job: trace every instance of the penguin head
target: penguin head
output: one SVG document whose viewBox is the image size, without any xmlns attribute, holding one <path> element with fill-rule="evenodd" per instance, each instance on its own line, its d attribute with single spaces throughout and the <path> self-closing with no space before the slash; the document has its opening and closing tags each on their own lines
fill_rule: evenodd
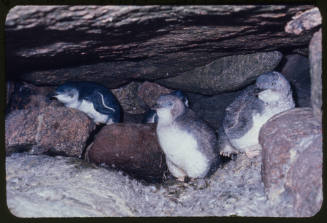
<svg viewBox="0 0 327 223">
<path fill-rule="evenodd" d="M 280 91 L 286 91 L 290 89 L 290 87 L 289 83 L 286 79 L 281 73 L 274 71 L 272 72 L 265 73 L 259 76 L 256 80 L 256 86 L 262 90 L 271 89 L 271 90 Z"/>
<path fill-rule="evenodd" d="M 186 107 L 189 107 L 189 102 L 185 94 L 180 90 L 176 90 L 172 92 L 169 94 L 176 96 L 184 103 Z"/>
<path fill-rule="evenodd" d="M 158 121 L 162 123 L 170 123 L 176 119 L 179 116 L 183 114 L 186 108 L 185 104 L 182 101 L 179 97 L 169 94 L 164 94 L 166 95 L 161 95 L 157 100 L 156 105 L 152 108 L 156 110 L 158 117 Z"/>
<path fill-rule="evenodd" d="M 61 85 L 57 88 L 52 96 L 53 97 L 57 99 L 61 102 L 65 104 L 73 103 L 74 102 L 78 100 L 79 93 L 78 92 L 77 88 L 71 83 L 66 83 L 62 85 Z"/>
<path fill-rule="evenodd" d="M 256 85 L 260 90 L 260 94 L 259 92 L 258 97 L 262 100 L 266 102 L 275 102 L 279 100 L 283 97 L 291 94 L 291 90 L 289 82 L 286 79 L 281 73 L 274 71 L 272 72 L 265 73 L 259 76 L 256 80 Z"/>
</svg>

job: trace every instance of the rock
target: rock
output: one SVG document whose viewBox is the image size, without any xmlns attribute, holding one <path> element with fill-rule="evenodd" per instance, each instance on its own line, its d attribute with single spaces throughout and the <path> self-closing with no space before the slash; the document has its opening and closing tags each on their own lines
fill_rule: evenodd
<svg viewBox="0 0 327 223">
<path fill-rule="evenodd" d="M 116 97 L 120 103 L 123 109 L 124 113 L 136 114 L 140 114 L 145 112 L 145 110 L 146 106 L 144 105 L 143 101 L 139 99 L 137 93 L 138 93 L 138 89 L 141 84 L 136 82 L 130 82 L 130 83 L 126 85 L 116 89 L 111 90 L 112 92 Z"/>
<path fill-rule="evenodd" d="M 97 164 L 105 164 L 110 167 L 116 168 L 122 170 L 131 175 L 139 179 L 143 179 L 150 182 L 162 180 L 167 169 L 164 155 L 158 143 L 155 129 L 157 125 L 151 124 L 131 124 L 119 123 L 107 126 L 106 126 L 96 135 L 93 146 L 86 152 L 86 159 Z"/>
<path fill-rule="evenodd" d="M 217 130 L 222 123 L 225 113 L 225 109 L 228 105 L 232 103 L 235 98 L 241 92 L 239 91 L 234 91 L 236 92 L 223 93 L 218 95 L 208 96 L 197 94 L 191 93 L 187 93 L 187 96 L 190 102 L 191 109 L 195 112 L 196 112 L 199 117 L 204 120 L 213 128 Z"/>
<path fill-rule="evenodd" d="M 6 109 L 8 109 L 10 101 L 11 95 L 13 94 L 15 86 L 15 82 L 11 81 L 7 81 L 6 84 Z"/>
<path fill-rule="evenodd" d="M 124 118 L 123 122 L 126 123 L 143 123 L 144 113 L 140 114 L 136 114 L 124 113 Z"/>
<path fill-rule="evenodd" d="M 59 85 L 68 80 L 75 80 L 92 81 L 103 84 L 110 88 L 116 88 L 133 80 L 145 80 L 154 81 L 155 79 L 171 77 L 188 72 L 192 72 L 198 67 L 202 67 L 222 57 L 266 51 L 281 50 L 288 50 L 292 51 L 307 46 L 314 30 L 309 30 L 296 35 L 286 33 L 284 29 L 286 23 L 297 13 L 314 8 L 313 5 L 232 5 L 202 6 L 164 6 L 154 5 L 150 6 L 19 6 L 10 9 L 5 22 L 6 42 L 6 66 L 9 78 L 23 80 L 40 85 Z"/>
<path fill-rule="evenodd" d="M 33 108 L 22 110 L 16 110 L 8 114 L 5 121 L 5 141 L 7 155 L 19 151 L 28 151 L 32 154 L 40 154 L 44 153 L 59 154 L 63 154 L 69 156 L 81 157 L 83 150 L 86 146 L 86 142 L 91 132 L 95 127 L 95 125 L 86 115 L 79 111 L 61 106 L 61 108 L 51 104 L 49 106 L 38 108 Z"/>
<path fill-rule="evenodd" d="M 157 84 L 152 82 L 144 81 L 146 82 L 132 82 L 119 88 L 112 89 L 112 93 L 116 96 L 123 108 L 124 112 L 124 123 L 126 118 L 129 123 L 131 116 L 140 115 L 147 111 L 151 107 L 153 106 L 156 101 L 157 97 L 162 94 L 169 93 L 173 90 L 168 89 Z"/>
<path fill-rule="evenodd" d="M 266 72 L 272 71 L 279 63 L 282 57 L 281 53 L 277 51 L 258 53 L 251 54 L 230 56 L 221 58 L 210 63 L 205 66 L 194 69 L 194 70 L 183 73 L 175 77 L 162 79 L 157 82 L 170 88 L 174 88 L 186 91 L 210 95 L 221 93 L 227 91 L 237 90 L 247 85 L 256 79 L 256 77 Z"/>
<path fill-rule="evenodd" d="M 158 84 L 151 82 L 145 81 L 139 86 L 138 91 L 137 93 L 139 98 L 142 99 L 145 104 L 150 108 L 156 103 L 158 97 L 163 94 L 167 94 L 172 92 L 174 90 L 168 89 Z"/>
<path fill-rule="evenodd" d="M 311 83 L 311 105 L 313 109 L 313 112 L 316 118 L 321 122 L 322 120 L 322 33 L 321 28 L 319 31 L 314 34 L 310 42 L 309 49 L 310 53 L 309 54 L 310 65 Z"/>
<path fill-rule="evenodd" d="M 293 93 L 293 97 L 295 101 L 297 107 L 311 107 L 311 88 L 310 71 L 310 67 L 308 58 L 297 54 L 292 54 L 285 57 L 285 63 L 282 68 L 281 72 L 290 83 L 292 88 Z"/>
<path fill-rule="evenodd" d="M 316 7 L 310 9 L 303 12 L 298 12 L 294 17 L 293 15 L 292 20 L 287 23 L 285 27 L 285 32 L 290 33 L 298 35 L 302 33 L 304 31 L 312 29 L 320 25 L 321 25 L 322 21 L 321 15 L 319 10 L 320 9 Z"/>
<path fill-rule="evenodd" d="M 259 141 L 262 146 L 262 176 L 267 194 L 270 200 L 279 200 L 292 203 L 295 217 L 307 217 L 315 215 L 320 209 L 322 204 L 322 131 L 321 123 L 318 122 L 313 115 L 312 109 L 308 108 L 295 108 L 277 115 L 272 118 L 262 127 L 260 132 Z"/>
<path fill-rule="evenodd" d="M 41 87 L 26 83 L 22 82 L 16 82 L 8 81 L 7 84 L 8 99 L 6 100 L 8 101 L 6 111 L 7 115 L 10 111 L 24 109 L 30 109 L 38 107 L 39 108 L 44 107 L 50 104 L 51 103 L 60 105 L 57 102 L 48 100 L 46 97 L 46 95 L 54 90 L 54 88 L 52 87 Z"/>
</svg>

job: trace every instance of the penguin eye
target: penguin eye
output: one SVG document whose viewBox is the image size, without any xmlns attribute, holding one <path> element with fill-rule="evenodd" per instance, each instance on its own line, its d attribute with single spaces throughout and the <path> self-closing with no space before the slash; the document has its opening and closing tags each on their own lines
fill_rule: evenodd
<svg viewBox="0 0 327 223">
<path fill-rule="evenodd" d="M 68 94 L 67 95 L 72 98 L 74 96 L 73 92 L 68 92 Z"/>
</svg>

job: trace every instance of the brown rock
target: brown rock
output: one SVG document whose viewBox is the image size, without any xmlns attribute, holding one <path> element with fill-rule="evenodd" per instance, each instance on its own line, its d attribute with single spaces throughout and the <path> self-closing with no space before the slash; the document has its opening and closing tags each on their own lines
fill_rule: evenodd
<svg viewBox="0 0 327 223">
<path fill-rule="evenodd" d="M 139 86 L 137 94 L 138 94 L 138 97 L 142 99 L 147 106 L 151 108 L 156 102 L 157 98 L 161 95 L 163 94 L 167 94 L 173 91 L 173 90 L 166 88 L 158 84 L 151 82 L 145 81 Z"/>
<path fill-rule="evenodd" d="M 115 95 L 122 107 L 125 113 L 136 114 L 140 114 L 145 112 L 145 107 L 146 107 L 142 101 L 138 98 L 137 94 L 138 88 L 141 84 L 136 82 L 130 82 L 130 83 L 119 88 L 111 90 L 114 95 Z"/>
<path fill-rule="evenodd" d="M 22 110 L 17 110 L 12 112 L 6 117 L 5 124 L 5 131 L 6 153 L 9 154 L 22 150 L 29 150 L 30 153 L 35 154 L 47 153 L 62 154 L 69 156 L 80 157 L 85 146 L 90 133 L 95 127 L 94 123 L 84 114 L 80 111 L 64 107 L 59 107 L 52 105 L 40 108 L 34 108 Z"/>
<path fill-rule="evenodd" d="M 97 134 L 93 145 L 86 153 L 86 159 L 97 164 L 101 164 L 103 163 L 111 167 L 119 169 L 137 178 L 149 181 L 159 181 L 163 179 L 164 174 L 167 169 L 164 155 L 158 143 L 155 128 L 156 128 L 155 124 L 133 124 L 117 123 L 105 127 Z"/>
<path fill-rule="evenodd" d="M 55 89 L 52 87 L 41 87 L 33 85 L 28 83 L 22 82 L 18 82 L 8 81 L 7 84 L 7 107 L 6 109 L 7 113 L 14 110 L 27 109 L 31 109 L 37 107 L 39 108 L 44 107 L 50 104 L 51 103 L 58 105 L 61 103 L 55 101 L 51 101 L 46 98 L 48 93 L 52 92 Z"/>
<path fill-rule="evenodd" d="M 262 146 L 262 176 L 267 194 L 270 200 L 279 200 L 283 202 L 289 201 L 293 204 L 295 216 L 312 216 L 318 212 L 322 203 L 322 130 L 321 125 L 313 115 L 312 109 L 308 108 L 296 108 L 277 115 L 270 119 L 262 128 L 260 132 L 259 141 Z"/>
<path fill-rule="evenodd" d="M 319 31 L 314 34 L 310 42 L 309 49 L 310 70 L 311 78 L 311 105 L 313 109 L 313 112 L 316 118 L 321 122 L 322 118 L 322 63 L 322 33 L 321 28 Z"/>
</svg>

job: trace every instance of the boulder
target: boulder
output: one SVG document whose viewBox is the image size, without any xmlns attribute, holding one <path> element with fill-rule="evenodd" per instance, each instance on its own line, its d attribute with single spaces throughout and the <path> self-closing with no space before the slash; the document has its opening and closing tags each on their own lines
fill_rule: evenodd
<svg viewBox="0 0 327 223">
<path fill-rule="evenodd" d="M 285 31 L 288 33 L 292 33 L 298 35 L 307 30 L 310 30 L 322 24 L 322 18 L 320 13 L 319 8 L 315 7 L 302 12 L 298 12 L 294 17 L 293 15 L 292 20 L 287 23 L 285 27 Z"/>
<path fill-rule="evenodd" d="M 144 105 L 143 101 L 139 99 L 137 93 L 138 93 L 138 89 L 141 84 L 142 83 L 134 82 L 130 82 L 130 83 L 119 88 L 113 89 L 111 90 L 112 92 L 116 97 L 121 105 L 123 109 L 124 113 L 135 114 L 140 114 L 145 112 L 145 110 L 146 106 Z"/>
<path fill-rule="evenodd" d="M 243 55 L 237 55 L 220 58 L 202 67 L 199 67 L 191 71 L 185 72 L 175 77 L 162 79 L 157 82 L 169 88 L 174 88 L 186 91 L 209 95 L 217 94 L 223 92 L 237 90 L 249 84 L 256 79 L 256 78 L 263 73 L 272 71 L 279 63 L 282 57 L 281 53 L 277 51 L 270 52 L 266 52 Z"/>
<path fill-rule="evenodd" d="M 81 157 L 83 151 L 86 145 L 86 142 L 91 132 L 95 128 L 95 124 L 83 113 L 77 110 L 68 108 L 61 106 L 59 107 L 51 104 L 47 106 L 39 108 L 39 107 L 21 110 L 15 110 L 8 114 L 5 121 L 5 143 L 7 155 L 15 152 L 24 151 L 28 151 L 32 154 L 41 154 L 43 153 L 58 154 L 77 157 Z"/>
<path fill-rule="evenodd" d="M 173 90 L 166 88 L 158 84 L 152 82 L 144 81 L 139 87 L 137 93 L 138 97 L 150 108 L 154 106 L 159 96 L 163 94 L 167 94 L 172 92 Z"/>
<path fill-rule="evenodd" d="M 112 168 L 116 168 L 121 170 L 136 178 L 145 180 L 149 182 L 161 181 L 164 177 L 164 174 L 167 170 L 164 154 L 159 146 L 156 134 L 156 125 L 154 124 L 117 123 L 108 126 L 104 126 L 96 136 L 93 145 L 86 151 L 86 159 L 97 164 L 104 164 Z"/>
<path fill-rule="evenodd" d="M 221 57 L 267 51 L 282 50 L 292 51 L 307 47 L 314 30 L 307 30 L 296 35 L 285 32 L 285 24 L 298 13 L 314 8 L 314 5 L 257 5 L 175 6 L 160 5 L 142 6 L 67 6 L 17 6 L 10 9 L 5 21 L 6 43 L 6 68 L 11 78 L 28 81 L 35 84 L 44 85 L 59 85 L 68 80 L 81 80 L 101 83 L 110 88 L 116 88 L 133 80 L 146 80 L 153 81 L 159 78 L 173 77 L 188 72 L 195 72 L 195 68 L 205 66 Z"/>
<path fill-rule="evenodd" d="M 292 88 L 293 96 L 295 102 L 297 107 L 311 107 L 311 89 L 310 70 L 310 66 L 308 58 L 304 56 L 297 54 L 292 54 L 284 57 L 284 63 L 281 69 L 281 72 L 290 83 Z"/>
<path fill-rule="evenodd" d="M 316 118 L 321 122 L 322 120 L 322 33 L 321 28 L 319 31 L 314 34 L 310 42 L 309 49 L 310 70 L 311 78 L 311 105 L 313 109 L 313 112 Z"/>
<path fill-rule="evenodd" d="M 204 120 L 213 128 L 217 130 L 219 129 L 219 127 L 222 123 L 223 119 L 225 115 L 225 108 L 234 101 L 235 97 L 240 94 L 240 91 L 234 91 L 236 92 L 231 92 L 210 96 L 203 95 L 192 93 L 187 93 L 187 96 L 190 102 L 190 106 L 193 111 L 196 112 L 199 117 Z"/>
<path fill-rule="evenodd" d="M 24 109 L 30 109 L 38 107 L 39 108 L 45 107 L 51 103 L 60 105 L 60 103 L 53 101 L 48 100 L 47 95 L 55 89 L 52 87 L 45 87 L 47 86 L 42 87 L 31 84 L 25 82 L 21 82 L 7 81 L 7 102 L 6 113 L 9 113 L 10 111 Z"/>
<path fill-rule="evenodd" d="M 321 209 L 322 202 L 322 126 L 313 115 L 312 109 L 308 108 L 295 108 L 279 114 L 270 119 L 261 129 L 259 139 L 262 149 L 262 177 L 265 187 L 266 192 L 270 200 L 278 200 L 291 203 L 296 217 L 307 217 L 315 215 Z"/>
</svg>

